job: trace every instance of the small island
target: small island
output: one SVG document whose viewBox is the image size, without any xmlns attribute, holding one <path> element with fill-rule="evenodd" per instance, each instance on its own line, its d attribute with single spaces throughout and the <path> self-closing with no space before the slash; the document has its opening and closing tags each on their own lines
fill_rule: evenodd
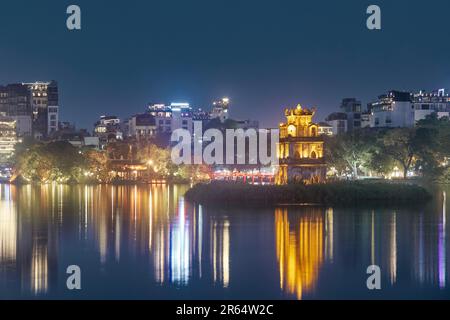
<svg viewBox="0 0 450 320">
<path fill-rule="evenodd" d="M 270 185 L 254 185 L 220 181 L 214 181 L 210 183 L 199 183 L 185 193 L 186 200 L 205 205 L 232 206 L 259 206 L 264 207 L 271 206 L 294 205 L 353 206 L 351 207 L 371 206 L 376 205 L 403 206 L 423 204 L 432 198 L 431 194 L 423 187 L 415 184 L 388 182 L 360 181 L 345 181 L 306 185 L 302 184 Z"/>
</svg>

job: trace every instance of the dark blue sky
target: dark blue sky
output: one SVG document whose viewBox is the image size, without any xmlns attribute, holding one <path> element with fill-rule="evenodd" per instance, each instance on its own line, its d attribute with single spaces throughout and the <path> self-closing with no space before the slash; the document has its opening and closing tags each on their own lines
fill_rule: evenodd
<svg viewBox="0 0 450 320">
<path fill-rule="evenodd" d="M 408 90 L 450 88 L 450 24 L 448 20 L 450 0 L 411 1 L 321 0 L 271 0 L 137 0 L 117 1 L 95 0 L 39 0 L 3 0 L 0 7 L 0 83 L 56 79 L 59 83 L 62 119 L 76 122 L 77 126 L 90 129 L 99 115 L 108 113 L 124 116 L 143 111 L 148 101 L 188 101 L 194 106 L 207 107 L 215 97 L 229 96 L 232 100 L 232 116 L 236 118 L 254 118 L 266 126 L 276 126 L 281 119 L 284 107 L 298 103 L 319 108 L 318 120 L 337 108 L 342 97 L 357 97 L 365 103 L 391 88 Z M 82 30 L 74 32 L 66 29 L 66 7 L 77 3 L 82 9 Z M 382 9 L 382 31 L 366 30 L 366 7 L 377 3 Z"/>
</svg>

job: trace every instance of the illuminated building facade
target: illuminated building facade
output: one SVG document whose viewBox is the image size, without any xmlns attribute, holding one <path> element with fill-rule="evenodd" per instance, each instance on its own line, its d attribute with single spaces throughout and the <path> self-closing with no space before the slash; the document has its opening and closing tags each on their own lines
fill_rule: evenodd
<svg viewBox="0 0 450 320">
<path fill-rule="evenodd" d="M 318 125 L 318 131 L 319 135 L 329 136 L 333 136 L 333 127 L 332 125 L 327 123 L 328 122 L 320 122 Z"/>
<path fill-rule="evenodd" d="M 5 86 L 0 86 L 0 111 L 7 116 L 17 119 L 17 131 L 20 136 L 31 135 L 30 122 L 32 122 L 32 130 L 35 138 L 40 139 L 46 138 L 50 135 L 58 130 L 59 112 L 59 106 L 58 85 L 56 81 L 44 82 L 23 83 L 9 84 Z"/>
<path fill-rule="evenodd" d="M 189 103 L 181 103 L 171 103 L 170 105 L 162 104 L 148 104 L 148 113 L 152 115 L 155 119 L 155 123 L 157 128 L 157 131 L 161 133 L 165 133 L 169 134 L 178 129 L 182 129 L 190 131 L 192 134 L 193 128 L 193 113 L 192 108 Z"/>
<path fill-rule="evenodd" d="M 317 183 L 324 181 L 326 176 L 326 167 L 323 155 L 324 151 L 323 147 L 324 143 L 323 137 L 319 135 L 319 126 L 311 121 L 315 113 L 315 109 L 306 109 L 298 105 L 295 109 L 286 109 L 285 114 L 288 122 L 280 124 L 280 137 L 278 147 L 279 169 L 276 181 L 277 184 L 286 184 L 292 182 Z"/>
<path fill-rule="evenodd" d="M 58 130 L 59 114 L 59 102 L 58 85 L 56 81 L 51 81 L 49 82 L 43 82 L 23 83 L 22 85 L 26 86 L 30 92 L 33 115 L 33 130 L 35 138 L 40 139 L 46 138 L 50 135 Z"/>
<path fill-rule="evenodd" d="M 412 103 L 411 94 L 408 92 L 393 91 L 379 96 L 378 100 L 368 105 L 368 110 L 371 114 L 371 120 L 370 127 L 390 127 L 394 128 L 401 127 L 413 127 L 415 123 L 414 120 L 414 111 L 412 107 Z"/>
<path fill-rule="evenodd" d="M 138 114 L 131 117 L 128 121 L 128 137 L 132 137 L 138 140 L 146 140 L 151 138 L 155 136 L 157 129 L 154 116 L 145 112 L 144 114 Z"/>
<path fill-rule="evenodd" d="M 11 156 L 13 155 L 14 151 L 15 144 L 18 142 L 16 130 L 16 121 L 9 117 L 0 116 L 0 162 L 4 162 L 8 161 Z"/>
<path fill-rule="evenodd" d="M 116 116 L 112 115 L 110 116 L 101 116 L 99 121 L 94 124 L 94 136 L 98 138 L 101 145 L 103 146 L 107 144 L 107 142 L 112 141 L 123 140 L 123 134 L 121 126 L 121 120 Z"/>
<path fill-rule="evenodd" d="M 361 115 L 362 111 L 361 102 L 357 100 L 354 98 L 346 98 L 342 100 L 340 108 L 346 115 L 347 121 L 347 130 L 350 132 L 361 128 Z"/>
<path fill-rule="evenodd" d="M 229 119 L 229 106 L 230 102 L 229 98 L 224 98 L 220 100 L 218 100 L 213 102 L 213 107 L 211 113 L 211 117 L 212 119 L 219 118 L 222 123 Z"/>
<path fill-rule="evenodd" d="M 417 93 L 412 93 L 412 101 L 414 112 L 414 119 L 416 122 L 424 119 L 428 116 L 432 114 L 436 114 L 438 118 L 449 117 L 450 111 L 450 97 L 445 91 L 445 89 L 440 89 L 429 92 L 425 92 L 421 90 Z"/>
</svg>

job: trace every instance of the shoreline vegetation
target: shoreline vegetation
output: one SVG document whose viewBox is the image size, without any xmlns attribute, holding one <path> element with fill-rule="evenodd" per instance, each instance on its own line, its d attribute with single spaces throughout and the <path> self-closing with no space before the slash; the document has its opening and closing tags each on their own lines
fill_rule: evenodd
<svg viewBox="0 0 450 320">
<path fill-rule="evenodd" d="M 47 184 L 51 183 L 70 184 L 156 184 L 167 183 L 182 184 L 200 181 L 208 180 L 210 176 L 210 168 L 204 165 L 176 165 L 172 163 L 170 148 L 159 146 L 155 143 L 144 141 L 118 141 L 109 143 L 105 150 L 97 150 L 93 148 L 85 147 L 78 148 L 66 141 L 58 141 L 46 143 L 30 140 L 16 145 L 16 151 L 10 167 L 12 167 L 11 176 L 4 180 L 11 183 L 18 184 Z"/>
<path fill-rule="evenodd" d="M 249 206 L 253 207 L 268 206 L 299 205 L 342 206 L 358 207 L 371 205 L 382 206 L 408 206 L 424 204 L 433 198 L 431 193 L 421 186 L 415 184 L 401 183 L 355 181 L 330 182 L 323 184 L 304 185 L 300 184 L 279 185 L 252 185 L 229 182 L 217 181 L 209 183 L 199 183 L 186 192 L 185 196 L 187 200 L 204 205 L 237 206 Z"/>
</svg>

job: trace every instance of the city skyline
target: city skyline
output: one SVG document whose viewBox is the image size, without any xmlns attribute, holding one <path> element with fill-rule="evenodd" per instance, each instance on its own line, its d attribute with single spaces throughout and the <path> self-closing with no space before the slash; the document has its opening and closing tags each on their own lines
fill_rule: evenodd
<svg viewBox="0 0 450 320">
<path fill-rule="evenodd" d="M 210 318 L 268 316 L 283 319 L 306 311 L 321 312 L 316 304 L 294 302 L 302 300 L 332 301 L 331 311 L 336 314 L 336 301 L 415 300 L 448 300 L 450 296 L 450 84 L 449 1 L 373 0 L 190 0 L 93 0 L 4 0 L 0 8 L 0 300 L 107 301 L 143 301 L 147 312 L 163 313 L 170 317 Z"/>
<path fill-rule="evenodd" d="M 76 1 L 82 10 L 83 26 L 81 31 L 69 32 L 65 26 L 67 2 L 46 1 L 47 6 L 20 1 L 6 4 L 0 13 L 1 41 L 0 83 L 56 79 L 60 87 L 61 119 L 76 122 L 78 127 L 91 129 L 93 120 L 104 114 L 116 114 L 123 119 L 127 114 L 140 112 L 148 101 L 187 101 L 206 110 L 211 101 L 217 97 L 230 96 L 233 102 L 233 113 L 236 118 L 253 118 L 257 112 L 262 127 L 276 127 L 280 119 L 278 109 L 301 102 L 306 105 L 319 107 L 318 119 L 322 119 L 339 105 L 343 97 L 355 97 L 365 104 L 376 99 L 377 95 L 392 89 L 414 91 L 450 88 L 450 80 L 447 74 L 449 62 L 444 59 L 450 45 L 443 40 L 449 34 L 444 25 L 447 3 L 425 6 L 404 1 L 393 3 L 380 1 L 383 11 L 383 29 L 373 33 L 365 28 L 367 1 L 352 1 L 347 5 L 326 2 L 306 3 L 286 2 L 284 6 L 272 6 L 270 2 L 231 2 L 177 4 L 177 11 L 169 4 L 161 2 L 144 3 L 137 1 L 128 2 L 126 7 L 102 2 Z M 432 13 L 436 18 L 426 24 L 420 22 L 423 15 Z M 84 115 L 87 109 L 96 114 L 94 118 Z M 30 33 L 30 23 L 41 32 Z M 426 38 L 429 46 L 416 45 Z M 24 37 L 28 41 L 15 41 Z"/>
</svg>

